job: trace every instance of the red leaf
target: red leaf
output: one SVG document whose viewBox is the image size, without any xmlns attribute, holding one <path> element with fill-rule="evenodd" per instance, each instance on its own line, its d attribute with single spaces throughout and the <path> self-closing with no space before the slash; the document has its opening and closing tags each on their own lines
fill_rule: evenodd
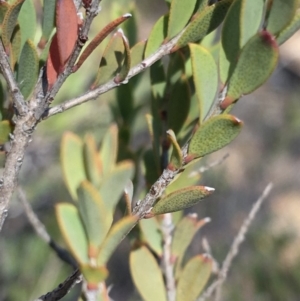
<svg viewBox="0 0 300 301">
<path fill-rule="evenodd" d="M 49 54 L 47 60 L 46 69 L 48 85 L 48 90 L 50 90 L 57 79 L 58 75 L 60 72 L 60 67 L 61 67 L 59 54 L 58 43 L 57 35 L 56 33 L 53 37 L 50 47 Z"/>
<path fill-rule="evenodd" d="M 73 0 L 57 0 L 56 11 L 56 19 L 57 35 L 58 51 L 61 63 L 61 67 L 63 67 L 69 58 L 72 52 L 77 39 L 78 33 L 78 27 L 76 7 L 75 6 Z"/>
</svg>

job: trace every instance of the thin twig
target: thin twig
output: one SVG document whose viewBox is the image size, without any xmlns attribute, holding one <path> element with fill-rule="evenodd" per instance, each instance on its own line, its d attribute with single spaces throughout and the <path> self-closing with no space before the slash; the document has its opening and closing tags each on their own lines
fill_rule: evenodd
<svg viewBox="0 0 300 301">
<path fill-rule="evenodd" d="M 14 100 L 14 104 L 17 110 L 17 117 L 14 131 L 10 141 L 10 148 L 6 155 L 5 167 L 3 171 L 3 176 L 0 180 L 0 232 L 8 212 L 8 205 L 16 186 L 19 172 L 22 165 L 25 151 L 37 124 L 40 120 L 41 116 L 48 107 L 50 102 L 54 97 L 66 78 L 70 75 L 73 66 L 79 54 L 82 47 L 82 43 L 80 43 L 80 37 L 86 37 L 92 21 L 98 12 L 100 0 L 94 0 L 87 16 L 84 22 L 79 40 L 63 73 L 61 74 L 51 90 L 44 98 L 43 88 L 43 71 L 41 71 L 39 80 L 34 90 L 33 96 L 29 102 L 29 106 L 24 106 L 24 99 L 16 83 L 10 68 L 2 43 L 0 41 L 0 68 L 7 82 L 7 84 L 11 91 L 11 94 Z"/>
<path fill-rule="evenodd" d="M 197 301 L 203 301 L 211 297 L 216 290 L 216 300 L 220 300 L 222 287 L 227 277 L 228 272 L 231 266 L 233 260 L 238 253 L 240 245 L 241 245 L 245 238 L 246 233 L 248 232 L 249 228 L 261 206 L 264 201 L 268 196 L 273 186 L 270 182 L 264 190 L 262 194 L 252 207 L 250 212 L 247 217 L 244 221 L 237 235 L 234 240 L 226 257 L 223 262 L 222 267 L 218 276 L 217 280 L 214 281 L 207 289 Z"/>
<path fill-rule="evenodd" d="M 39 219 L 33 210 L 27 199 L 24 191 L 23 191 L 19 186 L 17 190 L 18 196 L 24 207 L 25 211 L 25 212 L 30 223 L 40 238 L 45 242 L 55 251 L 57 256 L 63 261 L 67 263 L 73 267 L 75 270 L 78 266 L 75 260 L 68 251 L 59 246 L 51 237 L 48 233 L 44 225 Z"/>
<path fill-rule="evenodd" d="M 12 96 L 14 105 L 19 115 L 25 115 L 28 110 L 28 109 L 23 96 L 20 91 L 19 87 L 16 81 L 12 70 L 11 69 L 2 41 L 0 41 L 0 66 L 1 72 L 5 79 L 9 88 L 11 96 Z"/>
<path fill-rule="evenodd" d="M 69 109 L 91 100 L 96 99 L 100 95 L 105 93 L 121 85 L 122 83 L 116 83 L 113 79 L 108 82 L 80 96 L 64 102 L 64 103 L 60 104 L 49 109 L 48 113 L 46 114 L 45 118 L 48 118 L 56 114 L 61 113 Z M 167 43 L 163 45 L 153 54 L 131 69 L 127 77 L 122 84 L 127 83 L 129 79 L 138 74 L 142 72 L 164 56 L 170 53 L 171 50 L 181 36 L 183 32 L 180 33 L 180 34 L 171 40 Z"/>
<path fill-rule="evenodd" d="M 79 270 L 77 268 L 72 274 L 72 275 L 67 278 L 63 283 L 59 284 L 57 288 L 56 288 L 52 291 L 47 293 L 47 294 L 41 296 L 37 299 L 34 301 L 57 301 L 63 298 L 74 286 L 82 281 L 82 277 Z"/>
<path fill-rule="evenodd" d="M 84 21 L 79 35 L 78 40 L 69 59 L 63 72 L 59 74 L 58 78 L 52 88 L 47 94 L 45 98 L 45 103 L 50 103 L 54 98 L 65 81 L 71 73 L 77 59 L 82 49 L 83 45 L 82 40 L 86 40 L 93 20 L 97 15 L 99 11 L 99 4 L 102 0 L 93 0 L 91 6 L 87 12 L 87 15 Z"/>
<path fill-rule="evenodd" d="M 189 175 L 189 177 L 192 177 L 196 175 L 196 174 L 200 174 L 205 172 L 218 165 L 222 164 L 229 156 L 229 154 L 227 153 L 221 158 L 217 160 L 212 162 L 205 166 L 201 166 L 198 170 L 192 171 Z"/>
<path fill-rule="evenodd" d="M 174 274 L 174 266 L 173 261 L 171 257 L 172 232 L 174 227 L 172 220 L 172 215 L 171 213 L 167 213 L 163 215 L 163 218 L 161 226 L 163 237 L 163 263 L 165 274 L 166 279 L 167 293 L 168 301 L 175 301 L 176 295 L 176 290 Z"/>
</svg>

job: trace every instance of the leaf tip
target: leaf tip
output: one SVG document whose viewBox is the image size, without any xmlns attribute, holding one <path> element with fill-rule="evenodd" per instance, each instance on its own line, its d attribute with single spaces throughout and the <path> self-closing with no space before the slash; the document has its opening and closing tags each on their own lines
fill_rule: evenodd
<svg viewBox="0 0 300 301">
<path fill-rule="evenodd" d="M 220 108 L 223 110 L 225 110 L 236 101 L 236 99 L 230 96 L 227 96 L 222 102 L 220 105 Z"/>
<path fill-rule="evenodd" d="M 204 187 L 207 193 L 208 192 L 210 194 L 214 192 L 215 190 L 215 188 L 210 187 L 206 186 Z"/>
<path fill-rule="evenodd" d="M 259 34 L 261 38 L 264 42 L 272 47 L 277 49 L 278 47 L 278 45 L 275 38 L 271 33 L 266 30 L 264 30 L 259 33 Z"/>
<path fill-rule="evenodd" d="M 122 16 L 122 17 L 127 19 L 132 17 L 132 14 L 128 13 L 127 13 Z"/>
</svg>

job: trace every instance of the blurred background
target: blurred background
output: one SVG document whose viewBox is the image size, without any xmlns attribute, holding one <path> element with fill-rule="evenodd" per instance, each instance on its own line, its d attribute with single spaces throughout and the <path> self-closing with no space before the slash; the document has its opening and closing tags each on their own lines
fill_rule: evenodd
<svg viewBox="0 0 300 301">
<path fill-rule="evenodd" d="M 252 206 L 269 182 L 274 183 L 274 188 L 254 221 L 228 276 L 223 292 L 223 300 L 292 301 L 300 300 L 300 86 L 300 34 L 298 31 L 291 39 L 281 46 L 281 54 L 279 66 L 268 82 L 251 95 L 242 98 L 231 113 L 244 121 L 243 131 L 229 146 L 205 158 L 202 162 L 204 166 L 222 158 L 226 154 L 230 155 L 223 163 L 205 172 L 200 184 L 214 187 L 217 191 L 210 197 L 188 211 L 197 212 L 199 218 L 210 217 L 213 221 L 201 229 L 189 250 L 192 255 L 202 251 L 201 240 L 206 237 L 211 247 L 213 255 L 219 263 L 223 261 L 236 234 Z M 83 137 L 87 131 L 93 133 L 99 142 L 114 117 L 110 106 L 115 102 L 115 91 L 111 91 L 95 100 L 51 118 L 40 124 L 28 149 L 19 179 L 19 183 L 26 193 L 33 208 L 55 241 L 64 245 L 60 235 L 54 213 L 54 207 L 57 202 L 69 201 L 70 197 L 62 179 L 60 163 L 60 141 L 64 131 L 72 131 Z M 22 205 L 15 197 L 11 203 L 11 207 L 0 237 L 0 301 L 32 300 L 54 288 L 71 273 L 71 268 L 59 260 L 44 242 L 37 238 L 24 213 Z M 138 40 L 146 39 L 155 21 L 166 12 L 167 8 L 163 0 L 113 1 L 103 0 L 102 9 L 92 28 L 91 37 L 116 16 L 116 10 L 111 8 L 118 2 L 119 14 L 129 12 L 132 2 L 135 6 L 134 16 L 138 25 Z M 128 266 L 129 243 L 124 240 L 111 260 L 109 267 L 112 298 L 117 301 L 140 300 L 131 281 Z M 95 67 L 101 57 L 106 41 L 85 64 L 80 71 L 69 78 L 55 100 L 56 104 L 81 94 L 88 89 L 97 71 Z M 132 144 L 133 148 L 139 146 L 151 147 L 144 116 L 149 110 L 150 95 L 149 75 L 147 70 L 141 77 L 138 88 L 135 94 L 138 104 L 143 104 L 143 110 L 134 122 Z M 64 300 L 76 300 L 79 288 L 68 295 Z M 41 18 L 41 3 L 37 0 L 36 4 L 39 18 Z"/>
</svg>

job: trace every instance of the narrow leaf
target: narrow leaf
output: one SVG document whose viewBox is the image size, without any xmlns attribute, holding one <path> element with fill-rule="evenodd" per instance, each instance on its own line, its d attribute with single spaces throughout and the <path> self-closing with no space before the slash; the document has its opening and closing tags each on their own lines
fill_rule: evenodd
<svg viewBox="0 0 300 301">
<path fill-rule="evenodd" d="M 96 142 L 93 135 L 89 134 L 88 133 L 85 137 L 84 145 L 83 150 L 84 161 L 87 178 L 87 179 L 97 187 L 99 187 L 101 179 L 101 165 L 97 150 Z"/>
<path fill-rule="evenodd" d="M 18 66 L 17 81 L 19 84 L 21 92 L 26 100 L 29 97 L 36 83 L 38 76 L 38 69 L 39 65 L 38 56 L 35 46 L 31 40 L 27 40 L 21 52 Z"/>
<path fill-rule="evenodd" d="M 180 169 L 182 166 L 183 161 L 183 157 L 181 149 L 178 143 L 175 135 L 173 131 L 172 130 L 168 130 L 167 133 L 168 137 L 172 144 L 173 148 L 173 149 L 169 165 L 168 166 L 169 169 Z"/>
<path fill-rule="evenodd" d="M 57 0 L 56 7 L 56 17 L 57 39 L 60 62 L 60 66 L 62 69 L 69 58 L 72 52 L 74 47 L 77 40 L 78 32 L 77 17 L 77 13 L 75 5 L 73 0 Z"/>
<path fill-rule="evenodd" d="M 77 209 L 74 205 L 66 203 L 61 203 L 56 205 L 55 210 L 56 208 L 56 215 L 61 232 L 72 254 L 80 264 L 89 263 L 88 252 L 88 244 L 85 232 Z"/>
<path fill-rule="evenodd" d="M 9 49 L 8 48 L 10 41 L 14 28 L 17 23 L 17 19 L 22 6 L 25 0 L 17 0 L 14 4 L 9 7 L 6 12 L 4 18 L 2 25 L 2 41 L 5 48 L 5 49 Z"/>
<path fill-rule="evenodd" d="M 195 44 L 189 44 L 191 54 L 191 58 L 193 74 L 193 78 L 200 109 L 200 123 L 204 120 L 215 98 L 218 86 L 218 73 L 217 66 L 211 54 L 203 47 L 199 45 Z"/>
<path fill-rule="evenodd" d="M 175 134 L 178 134 L 187 118 L 190 106 L 191 93 L 190 88 L 188 81 L 186 77 L 182 77 L 172 86 L 168 103 L 167 108 L 167 124 L 168 128 L 173 130 Z"/>
<path fill-rule="evenodd" d="M 210 195 L 215 189 L 209 187 L 203 186 L 194 186 L 178 190 L 162 198 L 155 204 L 150 214 L 157 215 L 182 210 L 190 207 L 198 203 L 202 199 Z"/>
<path fill-rule="evenodd" d="M 190 214 L 181 219 L 176 226 L 173 236 L 171 250 L 172 254 L 176 259 L 176 263 L 175 274 L 177 279 L 182 269 L 182 261 L 185 255 L 187 249 L 199 229 L 211 220 L 209 218 L 205 218 L 199 221 L 196 214 Z"/>
<path fill-rule="evenodd" d="M 201 12 L 197 14 L 197 16 L 190 22 L 185 31 L 174 47 L 173 46 L 172 52 L 173 52 L 185 46 L 189 43 L 195 42 L 200 40 L 209 33 L 215 29 L 220 25 L 224 18 L 229 8 L 233 1 L 234 0 L 224 0 L 208 7 Z"/>
<path fill-rule="evenodd" d="M 34 39 L 36 31 L 37 20 L 36 19 L 36 10 L 34 5 L 33 0 L 26 0 L 22 6 L 22 7 L 18 16 L 18 19 L 22 34 L 21 36 L 22 38 L 21 44 L 23 48 L 23 46 L 28 39 L 34 41 Z"/>
<path fill-rule="evenodd" d="M 104 177 L 108 176 L 115 166 L 116 165 L 118 148 L 118 129 L 116 125 L 117 124 L 112 124 L 106 133 L 102 141 L 99 153 L 100 160 L 102 165 L 102 173 Z"/>
<path fill-rule="evenodd" d="M 290 1 L 282 0 L 273 0 L 271 1 L 269 0 L 269 12 L 267 12 L 267 30 L 274 35 L 277 35 L 288 26 L 295 15 L 297 7 L 299 6 L 299 1 L 297 0 L 288 0 Z"/>
<path fill-rule="evenodd" d="M 73 200 L 77 200 L 77 195 L 76 191 L 82 181 L 86 178 L 84 165 L 83 158 L 83 144 L 80 138 L 76 135 L 70 132 L 66 132 L 63 136 L 61 144 L 61 150 L 60 157 L 64 179 L 67 187 L 73 199 Z"/>
<path fill-rule="evenodd" d="M 9 138 L 9 134 L 11 131 L 11 129 L 10 124 L 8 120 L 2 120 L 4 121 L 0 121 L 0 145 L 1 145 L 7 142 Z"/>
<path fill-rule="evenodd" d="M 11 39 L 11 46 L 10 57 L 12 69 L 14 69 L 16 63 L 18 62 L 20 53 L 22 48 L 21 45 L 21 33 L 20 26 L 18 25 L 16 25 L 13 32 Z"/>
<path fill-rule="evenodd" d="M 124 45 L 122 37 L 118 31 L 112 37 L 109 42 L 105 49 L 102 57 L 100 63 L 95 82 L 93 83 L 92 88 L 100 85 L 105 83 L 111 79 L 119 73 L 121 69 L 124 59 L 124 51 L 125 53 Z"/>
<path fill-rule="evenodd" d="M 151 31 L 150 35 L 149 35 L 146 47 L 145 54 L 145 58 L 149 57 L 152 54 L 156 51 L 157 51 L 165 39 L 167 35 L 167 29 L 168 15 L 164 15 L 166 16 L 161 16 L 155 24 Z"/>
<path fill-rule="evenodd" d="M 124 61 L 123 63 L 120 71 L 116 76 L 114 80 L 116 83 L 120 83 L 124 81 L 126 78 L 129 72 L 131 64 L 131 56 L 129 43 L 122 30 L 120 28 L 118 31 L 121 35 L 123 41 L 124 49 Z"/>
<path fill-rule="evenodd" d="M 77 191 L 79 212 L 83 222 L 87 235 L 89 243 L 89 258 L 96 258 L 98 254 L 98 249 L 100 245 L 103 241 L 107 234 L 112 223 L 113 218 L 113 214 L 107 210 L 105 205 L 98 191 L 91 183 L 87 181 L 83 181 L 80 185 Z"/>
<path fill-rule="evenodd" d="M 256 34 L 259 29 L 261 25 L 265 7 L 265 0 L 258 0 L 254 1 L 250 0 L 242 0 L 241 9 L 239 19 L 240 30 L 239 43 L 240 49 L 244 46 L 254 34 Z"/>
<path fill-rule="evenodd" d="M 122 16 L 113 21 L 103 28 L 94 38 L 88 45 L 84 50 L 75 66 L 74 65 L 73 72 L 74 72 L 78 70 L 85 61 L 101 42 L 115 29 L 121 24 L 129 18 L 131 17 L 131 14 L 126 14 Z"/>
<path fill-rule="evenodd" d="M 51 42 L 50 48 L 49 49 L 49 53 L 47 58 L 46 69 L 47 78 L 48 86 L 48 90 L 50 90 L 55 82 L 56 82 L 58 76 L 61 71 L 60 67 L 61 67 L 59 55 L 58 42 L 57 38 L 57 34 L 55 33 Z"/>
<path fill-rule="evenodd" d="M 159 221 L 155 218 L 151 218 L 149 219 L 143 219 L 139 221 L 139 225 L 141 229 L 143 236 L 143 241 L 145 241 L 154 252 L 160 257 L 162 254 L 162 234 L 160 228 Z"/>
<path fill-rule="evenodd" d="M 131 48 L 131 63 L 132 67 L 136 66 L 137 64 L 141 63 L 144 58 L 144 54 L 146 46 L 146 41 L 140 41 Z"/>
<path fill-rule="evenodd" d="M 109 210 L 113 212 L 115 207 L 123 193 L 125 187 L 129 179 L 132 179 L 134 173 L 134 169 L 133 165 L 131 161 L 122 161 L 121 163 L 117 164 L 115 168 L 109 175 L 104 178 L 99 190 L 103 200 L 105 202 L 106 206 Z"/>
<path fill-rule="evenodd" d="M 281 31 L 277 37 L 277 41 L 278 45 L 280 45 L 282 44 L 291 37 L 294 33 L 300 29 L 300 11 L 298 12 L 297 12 L 291 22 L 285 29 Z"/>
<path fill-rule="evenodd" d="M 42 31 L 42 35 L 41 39 L 38 46 L 42 46 L 46 44 L 50 37 L 55 25 L 55 16 L 56 0 L 48 0 L 43 2 L 43 14 Z M 43 48 L 45 47 L 40 47 Z"/>
<path fill-rule="evenodd" d="M 172 38 L 180 32 L 188 22 L 191 17 L 195 7 L 197 0 L 184 0 L 186 1 L 178 0 L 172 0 L 170 8 L 170 13 L 168 23 L 168 38 L 170 39 Z"/>
<path fill-rule="evenodd" d="M 0 21 L 1 27 L 3 22 L 3 21 L 6 13 L 8 9 L 11 6 L 6 2 L 1 2 L 0 5 Z"/>
<path fill-rule="evenodd" d="M 241 52 L 236 66 L 229 81 L 229 86 L 227 94 L 228 99 L 224 101 L 223 108 L 225 108 L 235 100 L 238 99 L 241 95 L 250 93 L 260 86 L 270 77 L 276 66 L 278 59 L 278 46 L 271 34 L 266 31 L 263 31 L 251 38 L 243 48 Z"/>
<path fill-rule="evenodd" d="M 205 122 L 201 125 L 193 136 L 190 142 L 188 152 L 193 158 L 202 157 L 206 155 L 222 148 L 231 142 L 240 132 L 243 124 L 240 120 L 235 117 L 231 115 L 220 115 L 211 118 Z"/>
<path fill-rule="evenodd" d="M 264 8 L 264 0 L 250 1 L 252 0 L 235 0 L 229 9 L 224 21 L 222 29 L 222 44 L 220 56 L 220 75 L 222 83 L 226 83 L 232 72 L 235 66 L 241 49 L 252 36 L 256 34 L 261 24 Z"/>
<path fill-rule="evenodd" d="M 177 289 L 176 301 L 195 301 L 202 291 L 208 281 L 212 271 L 212 261 L 210 257 L 203 255 L 199 255 L 192 258 L 186 265 L 183 270 L 178 282 Z"/>
<path fill-rule="evenodd" d="M 183 54 L 182 52 L 175 52 L 170 55 L 170 61 L 168 65 L 167 74 L 166 78 L 168 82 L 169 85 L 175 85 L 176 82 L 183 76 L 187 76 L 185 68 L 186 59 Z"/>
<path fill-rule="evenodd" d="M 146 301 L 152 301 L 156 300 L 163 301 L 167 301 L 165 291 L 164 283 L 161 271 L 154 257 L 146 247 L 142 247 L 135 250 L 130 253 L 130 265 L 131 273 L 134 283 L 142 297 Z M 151 275 L 151 281 L 149 281 L 149 275 Z"/>
<path fill-rule="evenodd" d="M 98 265 L 106 265 L 108 261 L 112 254 L 123 239 L 131 229 L 136 224 L 137 220 L 138 219 L 134 216 L 128 216 L 123 218 L 113 225 L 107 236 L 101 246 L 99 250 L 98 260 L 97 261 Z"/>
</svg>

